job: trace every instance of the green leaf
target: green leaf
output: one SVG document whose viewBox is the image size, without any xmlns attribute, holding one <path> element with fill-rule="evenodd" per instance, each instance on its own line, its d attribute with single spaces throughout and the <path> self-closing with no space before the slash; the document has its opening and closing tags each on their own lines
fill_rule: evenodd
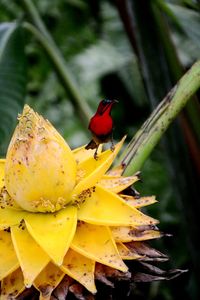
<svg viewBox="0 0 200 300">
<path fill-rule="evenodd" d="M 5 154 L 7 145 L 10 138 L 13 130 L 16 124 L 16 120 L 17 114 L 21 111 L 24 104 L 26 88 L 26 57 L 24 51 L 24 43 L 23 34 L 22 30 L 18 24 L 13 22 L 14 23 L 4 23 L 0 24 L 0 92 L 0 156 Z"/>
<path fill-rule="evenodd" d="M 199 31 L 200 25 L 200 17 L 199 12 L 183 7 L 179 5 L 171 4 L 166 4 L 169 8 L 173 14 L 177 19 L 177 21 L 187 36 L 200 48 L 200 29 Z"/>
</svg>

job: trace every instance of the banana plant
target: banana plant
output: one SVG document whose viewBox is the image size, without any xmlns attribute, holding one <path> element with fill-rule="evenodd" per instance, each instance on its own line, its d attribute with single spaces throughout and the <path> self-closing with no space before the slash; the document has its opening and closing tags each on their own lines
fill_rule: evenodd
<svg viewBox="0 0 200 300">
<path fill-rule="evenodd" d="M 11 282 L 18 277 L 18 286 L 17 295 L 33 284 L 40 293 L 40 299 L 50 298 L 55 285 L 59 287 L 53 294 L 62 297 L 62 288 L 69 289 L 79 298 L 86 299 L 89 295 L 83 295 L 83 285 L 91 294 L 96 292 L 94 277 L 112 287 L 112 282 L 108 281 L 109 276 L 128 280 L 139 281 L 171 279 L 183 272 L 180 270 L 164 271 L 143 261 L 140 267 L 146 268 L 152 275 L 146 276 L 140 272 L 130 274 L 123 261 L 124 256 L 127 260 L 128 255 L 137 259 L 144 257 L 148 260 L 162 261 L 167 260 L 166 256 L 147 246 L 144 241 L 161 235 L 156 226 L 157 221 L 141 214 L 136 208 L 155 202 L 154 197 L 140 198 L 134 190 L 127 191 L 131 184 L 139 179 L 138 172 L 141 168 L 170 125 L 200 87 L 200 61 L 196 62 L 179 80 L 176 72 L 176 82 L 173 86 L 168 73 L 161 86 L 155 85 L 158 79 L 155 72 L 150 77 L 150 68 L 154 71 L 159 65 L 154 65 L 146 59 L 148 54 L 142 53 L 140 49 L 147 49 L 143 43 L 147 43 L 148 32 L 141 26 L 142 31 L 139 48 L 135 42 L 133 32 L 131 40 L 134 48 L 142 63 L 140 68 L 147 74 L 146 87 L 155 109 L 125 148 L 115 166 L 110 173 L 106 173 L 111 165 L 124 140 L 118 143 L 113 153 L 109 150 L 97 155 L 101 158 L 95 160 L 90 150 L 86 151 L 84 147 L 72 150 L 64 143 L 62 138 L 53 127 L 29 107 L 25 106 L 23 113 L 19 118 L 19 124 L 9 146 L 6 160 L 1 159 L 1 204 L 3 208 L 1 212 L 0 225 L 4 230 L 1 241 L 9 241 L 10 257 L 6 258 L 6 251 L 3 251 L 2 291 L 7 294 L 13 290 Z M 26 82 L 24 44 L 20 42 L 20 48 L 15 49 L 16 40 L 21 41 L 18 33 L 24 30 L 32 34 L 39 42 L 41 46 L 46 52 L 48 57 L 84 123 L 88 122 L 91 112 L 87 103 L 80 94 L 76 81 L 68 69 L 63 56 L 31 0 L 22 0 L 24 11 L 29 17 L 20 23 L 10 24 L 0 30 L 0 71 L 7 67 L 6 72 L 0 73 L 0 83 L 2 79 L 2 92 L 7 85 L 6 93 L 0 96 L 2 114 L 1 127 L 3 133 L 1 137 L 2 143 L 7 143 L 15 123 L 10 117 L 21 111 L 24 101 Z M 132 234 L 135 239 L 140 235 L 139 248 L 135 248 L 134 244 L 124 245 L 122 229 L 128 225 L 132 226 L 125 236 Z M 45 192 L 51 201 L 43 196 L 42 184 L 46 177 L 49 169 L 53 175 L 49 177 L 54 185 L 58 176 L 62 184 L 55 187 L 50 186 Z M 159 71 L 161 75 L 170 59 L 165 61 L 159 54 L 160 66 Z M 134 1 L 134 7 L 137 14 L 134 20 L 140 24 L 140 6 Z M 28 144 L 30 148 L 25 161 L 29 163 L 27 168 L 23 170 L 24 158 L 23 154 Z M 37 263 L 34 267 L 29 261 L 34 260 L 34 250 L 39 254 Z M 43 168 L 43 158 L 45 154 L 49 161 L 48 170 Z M 130 207 L 132 202 L 127 202 L 125 207 L 121 204 L 123 200 L 132 201 L 138 206 L 134 209 Z M 30 242 L 32 246 L 30 253 L 23 252 Z M 98 242 L 94 248 L 88 240 L 95 241 L 95 235 Z M 37 186 L 38 201 L 34 200 L 35 186 Z M 108 245 L 108 252 L 100 246 L 102 242 Z M 107 200 L 101 205 L 96 204 L 100 198 Z M 11 266 L 8 271 L 3 261 L 7 261 Z M 69 172 L 67 182 L 63 176 L 64 172 Z M 38 157 L 36 165 L 31 161 L 34 157 Z M 160 13 L 153 7 L 155 13 L 158 19 Z M 55 188 L 60 198 L 55 200 Z M 41 232 L 45 228 L 47 235 L 43 237 Z M 109 217 L 110 212 L 115 209 L 116 213 Z M 52 221 L 52 216 L 57 218 L 58 223 Z M 125 193 L 120 195 L 123 199 L 119 199 L 118 191 Z M 17 214 L 13 213 L 11 207 L 16 208 Z M 47 289 L 47 281 L 50 281 L 50 288 Z M 60 234 L 58 246 L 55 242 Z M 55 152 L 55 142 L 59 150 Z M 44 150 L 44 145 L 48 146 L 48 151 Z M 138 229 L 133 233 L 133 225 Z M 78 261 L 77 265 L 73 265 L 74 260 Z M 73 283 L 74 278 L 80 285 Z M 104 224 L 108 230 L 102 230 Z M 51 244 L 51 237 L 56 240 Z M 109 267 L 115 268 L 112 273 Z M 31 296 L 32 290 L 27 289 Z M 148 14 L 148 4 L 145 12 Z M 132 219 L 127 221 L 127 215 Z M 108 267 L 102 269 L 102 264 Z M 114 259 L 107 259 L 108 255 Z M 57 280 L 53 277 L 57 273 Z M 116 185 L 113 189 L 113 180 Z M 119 271 L 124 272 L 122 277 Z M 69 253 L 65 251 L 70 247 Z M 5 242 L 1 246 L 5 248 Z M 67 278 L 62 274 L 68 274 Z M 113 223 L 116 228 L 112 229 Z M 17 164 L 12 163 L 17 160 Z M 36 173 L 40 175 L 34 177 Z"/>
</svg>

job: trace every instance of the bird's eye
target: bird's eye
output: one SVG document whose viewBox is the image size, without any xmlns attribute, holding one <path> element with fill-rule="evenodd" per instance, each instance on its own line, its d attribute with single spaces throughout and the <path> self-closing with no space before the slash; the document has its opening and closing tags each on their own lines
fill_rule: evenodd
<svg viewBox="0 0 200 300">
<path fill-rule="evenodd" d="M 106 105 L 111 103 L 112 101 L 113 100 L 105 99 L 102 101 L 103 106 L 104 105 Z"/>
</svg>

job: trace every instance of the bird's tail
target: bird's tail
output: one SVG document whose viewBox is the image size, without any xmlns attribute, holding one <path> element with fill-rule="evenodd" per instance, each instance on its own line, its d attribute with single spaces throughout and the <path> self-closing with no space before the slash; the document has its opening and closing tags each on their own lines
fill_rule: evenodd
<svg viewBox="0 0 200 300">
<path fill-rule="evenodd" d="M 86 150 L 91 149 L 95 149 L 99 146 L 94 142 L 96 141 L 92 140 L 85 146 L 85 149 L 88 149 Z"/>
</svg>

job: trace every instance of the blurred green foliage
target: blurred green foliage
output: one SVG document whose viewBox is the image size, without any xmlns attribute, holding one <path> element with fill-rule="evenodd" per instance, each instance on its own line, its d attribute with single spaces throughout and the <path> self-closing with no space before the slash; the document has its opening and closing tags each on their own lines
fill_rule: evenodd
<svg viewBox="0 0 200 300">
<path fill-rule="evenodd" d="M 116 5 L 121 1 L 63 0 L 52 1 L 46 0 L 35 0 L 34 2 L 43 21 L 64 57 L 67 66 L 77 85 L 80 94 L 85 99 L 94 112 L 100 99 L 107 98 L 119 99 L 119 103 L 112 112 L 115 122 L 114 138 L 117 140 L 128 132 L 128 141 L 147 117 L 152 110 L 148 93 L 144 83 L 145 82 L 137 52 L 133 50 Z M 15 124 L 17 115 L 25 102 L 49 119 L 64 136 L 72 148 L 88 142 L 90 136 L 87 129 L 82 123 L 71 100 L 70 94 L 63 88 L 52 64 L 43 48 L 34 36 L 23 28 L 23 22 L 30 19 L 23 5 L 23 0 L 17 1 L 0 0 L 0 92 L 0 123 L 1 155 L 5 154 L 6 145 L 11 134 Z M 193 267 L 190 252 L 193 247 L 189 238 L 188 224 L 179 201 L 182 196 L 180 190 L 177 191 L 176 182 L 170 174 L 173 168 L 171 164 L 172 158 L 168 157 L 165 151 L 165 144 L 161 143 L 147 161 L 142 171 L 143 182 L 136 185 L 142 194 L 156 194 L 159 202 L 148 210 L 150 214 L 159 219 L 161 230 L 174 235 L 170 238 L 164 238 L 157 242 L 160 250 L 169 254 L 171 267 L 190 268 L 189 273 L 174 281 L 170 282 L 148 284 L 144 291 L 144 299 L 174 299 L 181 296 L 188 299 L 197 299 L 199 288 L 194 278 Z M 161 12 L 167 23 L 169 33 L 177 55 L 183 69 L 189 68 L 194 61 L 200 57 L 200 8 L 199 1 L 189 0 L 164 1 L 156 0 L 154 2 Z M 13 28 L 10 33 L 10 43 L 6 46 L 12 48 L 12 52 L 6 51 L 6 56 L 1 52 L 6 50 L 2 41 L 5 28 Z M 8 71 L 8 78 L 4 76 L 2 64 L 9 61 L 15 62 Z M 15 39 L 19 30 L 23 32 L 24 43 L 19 36 Z M 145 57 L 150 61 L 153 57 Z"/>
<path fill-rule="evenodd" d="M 27 78 L 26 69 L 26 57 L 24 51 L 24 43 L 23 34 L 19 24 L 14 22 L 10 23 L 6 23 L 0 24 L 0 85 L 1 97 L 0 113 L 1 117 L 0 138 L 1 142 L 0 149 L 0 153 L 5 153 L 9 141 L 11 137 L 12 132 L 16 123 L 16 111 L 21 111 L 24 104 L 26 90 L 25 90 Z"/>
</svg>

